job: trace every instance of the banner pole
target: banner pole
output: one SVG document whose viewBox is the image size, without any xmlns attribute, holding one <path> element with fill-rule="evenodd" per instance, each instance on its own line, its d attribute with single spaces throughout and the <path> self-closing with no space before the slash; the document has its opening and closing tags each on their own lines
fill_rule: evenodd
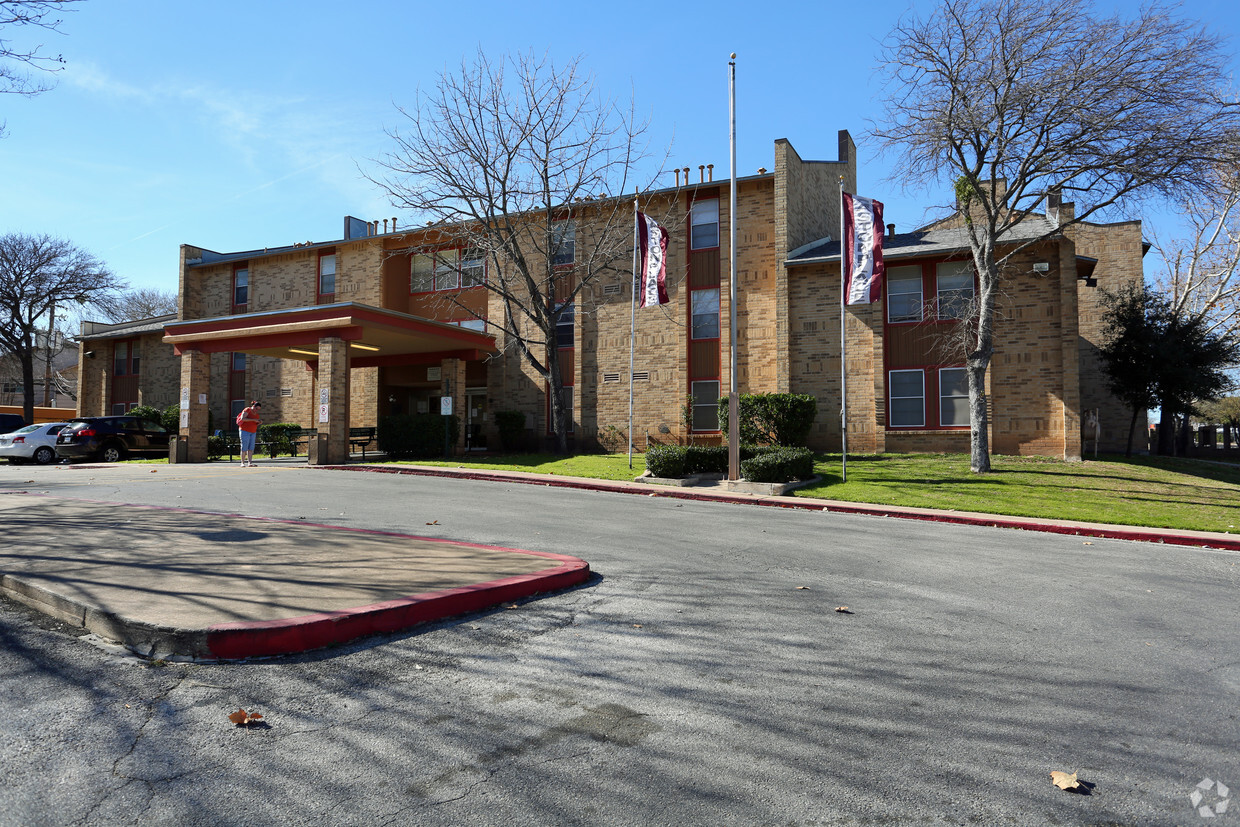
<svg viewBox="0 0 1240 827">
<path fill-rule="evenodd" d="M 736 161 L 736 134 L 735 53 L 731 53 L 729 68 L 730 145 L 729 228 L 730 263 L 729 267 L 730 367 L 730 387 L 728 400 L 729 422 L 728 444 L 729 480 L 736 481 L 740 479 L 739 440 L 739 414 L 737 344 L 737 253 L 736 230 L 737 194 Z"/>
<path fill-rule="evenodd" d="M 847 264 L 845 250 L 845 221 L 844 212 L 845 208 L 844 197 L 844 177 L 839 175 L 840 233 L 840 277 L 839 284 L 840 294 L 841 396 L 842 482 L 847 482 L 848 426 L 846 377 L 847 379 L 846 362 L 845 308 L 848 282 Z"/>
<path fill-rule="evenodd" d="M 629 389 L 628 446 L 628 466 L 631 472 L 633 468 L 633 449 L 634 445 L 633 424 L 633 379 L 635 344 L 635 315 L 640 245 L 638 235 L 639 190 L 635 190 L 634 205 L 634 244 L 632 278 L 631 312 Z"/>
</svg>

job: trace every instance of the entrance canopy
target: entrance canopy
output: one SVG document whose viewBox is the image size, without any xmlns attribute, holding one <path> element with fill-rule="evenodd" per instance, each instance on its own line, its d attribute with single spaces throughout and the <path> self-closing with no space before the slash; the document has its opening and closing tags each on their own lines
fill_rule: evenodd
<svg viewBox="0 0 1240 827">
<path fill-rule="evenodd" d="M 488 334 L 411 315 L 351 302 L 170 323 L 165 325 L 164 342 L 172 345 L 177 356 L 190 349 L 204 353 L 233 352 L 269 356 L 318 364 L 320 339 L 337 338 L 349 343 L 349 366 L 360 367 L 438 363 L 444 359 L 478 360 L 496 351 L 494 337 Z"/>
</svg>

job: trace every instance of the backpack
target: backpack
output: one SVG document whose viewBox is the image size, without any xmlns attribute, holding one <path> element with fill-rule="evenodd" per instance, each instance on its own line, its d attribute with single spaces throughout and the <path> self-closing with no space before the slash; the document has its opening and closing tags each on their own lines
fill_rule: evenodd
<svg viewBox="0 0 1240 827">
<path fill-rule="evenodd" d="M 239 426 L 241 425 L 244 419 L 244 410 L 236 416 L 236 425 Z"/>
</svg>

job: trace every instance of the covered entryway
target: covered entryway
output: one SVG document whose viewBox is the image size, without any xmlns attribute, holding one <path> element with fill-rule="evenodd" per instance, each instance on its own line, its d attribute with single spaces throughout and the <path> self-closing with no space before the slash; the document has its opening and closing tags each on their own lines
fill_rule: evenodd
<svg viewBox="0 0 1240 827">
<path fill-rule="evenodd" d="M 164 340 L 181 359 L 180 424 L 177 448 L 171 454 L 172 461 L 206 462 L 207 456 L 210 354 L 227 352 L 269 356 L 303 362 L 314 372 L 314 421 L 308 426 L 318 430 L 308 452 L 311 464 L 342 464 L 349 458 L 349 378 L 352 367 L 438 366 L 445 378 L 444 393 L 453 397 L 453 411 L 466 412 L 465 366 L 495 352 L 494 337 L 471 329 L 348 301 L 336 304 L 172 323 L 165 326 Z"/>
</svg>

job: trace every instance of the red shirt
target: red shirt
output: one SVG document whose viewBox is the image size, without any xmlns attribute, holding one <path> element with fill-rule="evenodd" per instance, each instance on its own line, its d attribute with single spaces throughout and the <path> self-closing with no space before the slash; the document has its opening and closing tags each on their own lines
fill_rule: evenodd
<svg viewBox="0 0 1240 827">
<path fill-rule="evenodd" d="M 239 427 L 241 431 L 256 433 L 259 427 L 260 419 L 258 412 L 251 407 L 246 407 L 242 413 L 242 418 Z"/>
</svg>

